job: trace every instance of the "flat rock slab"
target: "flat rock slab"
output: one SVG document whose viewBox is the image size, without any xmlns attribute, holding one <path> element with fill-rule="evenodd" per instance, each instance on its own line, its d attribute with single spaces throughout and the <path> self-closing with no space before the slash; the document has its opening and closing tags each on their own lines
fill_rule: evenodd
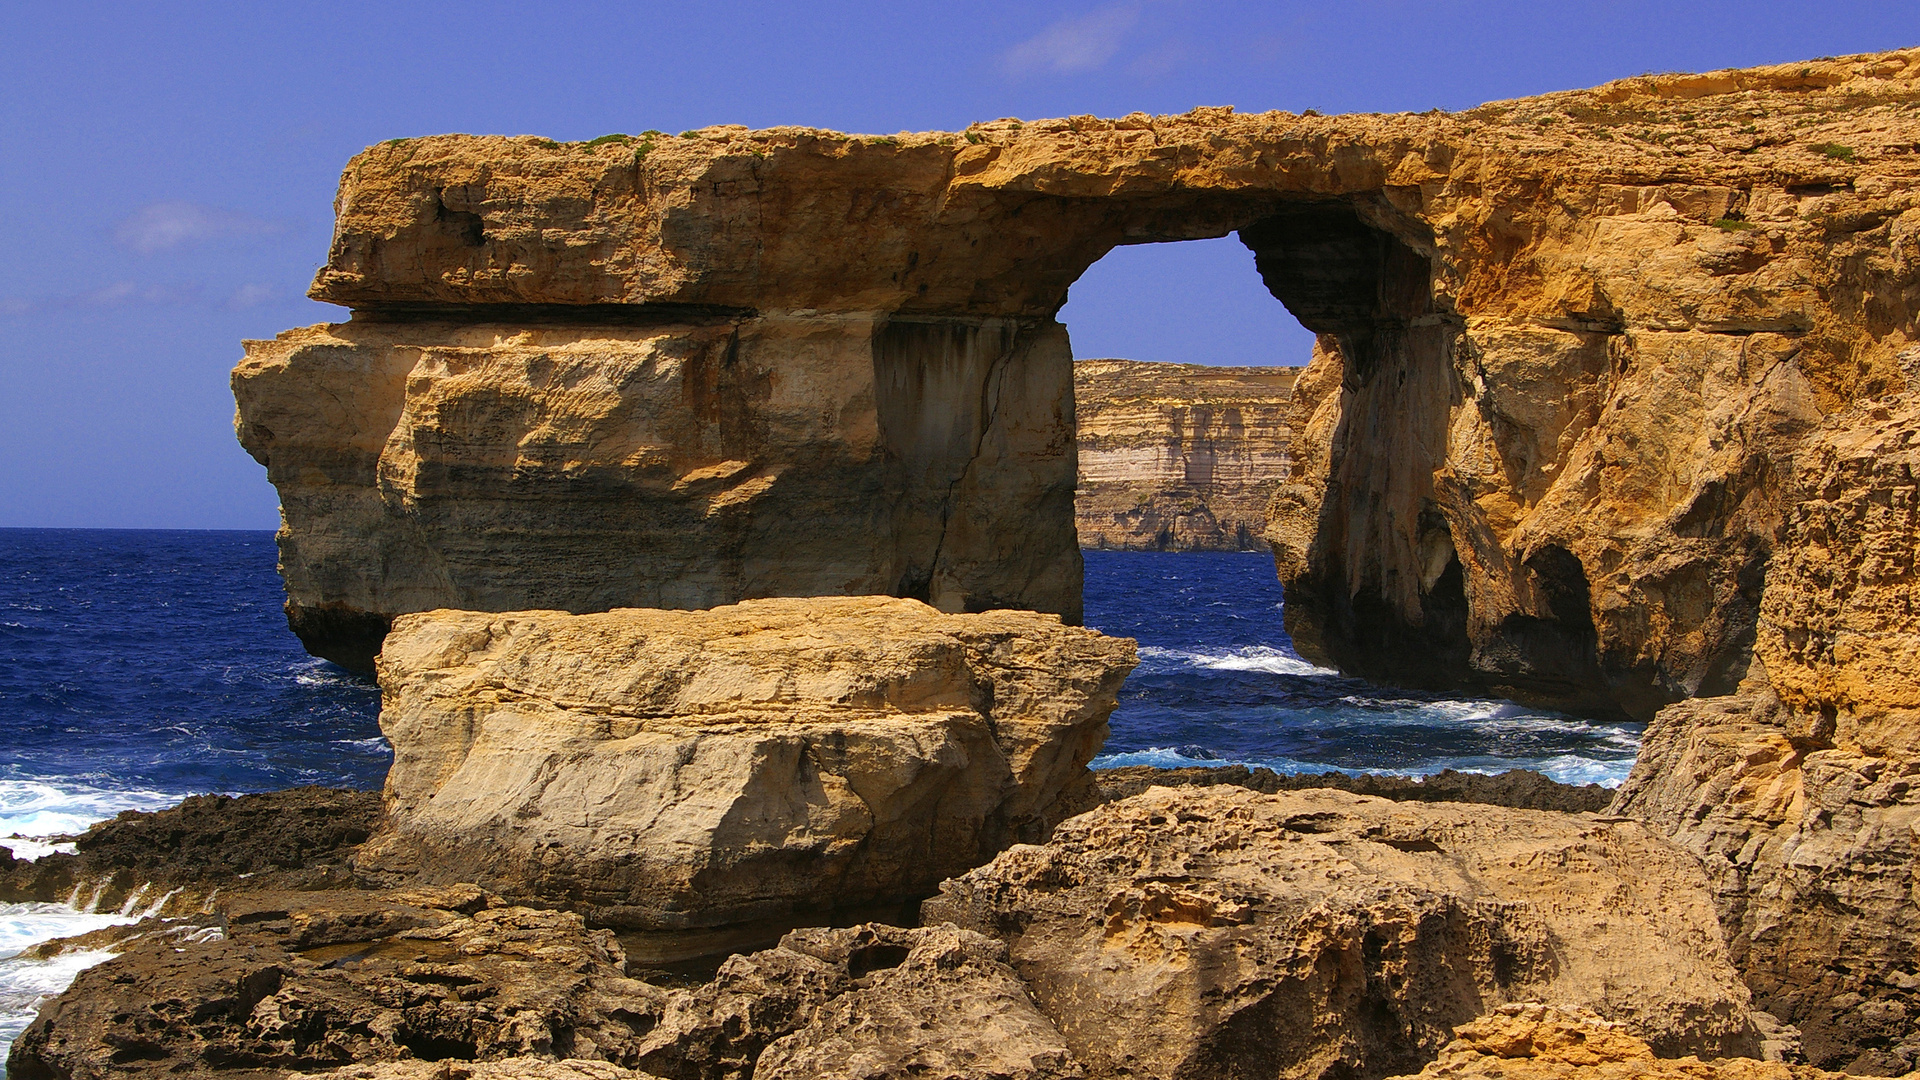
<svg viewBox="0 0 1920 1080">
<path fill-rule="evenodd" d="M 1694 860 L 1637 822 L 1478 805 L 1402 803 L 1326 790 L 1265 795 L 1225 786 L 1201 789 L 1157 788 L 1069 820 L 1046 846 L 1019 846 L 952 882 L 922 908 L 927 922 L 945 920 L 1007 941 L 1013 966 L 1091 1076 L 1377 1077 L 1418 1070 L 1446 1044 L 1453 1028 L 1508 1002 L 1533 1000 L 1591 1009 L 1670 1054 L 1749 1054 L 1759 1047 L 1746 991 L 1725 956 L 1708 884 Z"/>
<path fill-rule="evenodd" d="M 1120 684 L 1135 662 L 1135 645 L 1028 611 L 949 616 L 911 599 L 859 597 L 761 600 L 705 611 L 618 610 L 602 614 L 433 612 L 399 618 L 381 656 L 382 726 L 397 755 L 386 786 L 388 822 L 358 854 L 358 872 L 381 881 L 474 882 L 508 896 L 564 904 L 605 925 L 680 934 L 753 925 L 799 925 L 832 909 L 924 898 L 945 878 L 977 866 L 1011 843 L 1038 840 L 1090 794 L 1088 762 L 1102 743 Z"/>
</svg>

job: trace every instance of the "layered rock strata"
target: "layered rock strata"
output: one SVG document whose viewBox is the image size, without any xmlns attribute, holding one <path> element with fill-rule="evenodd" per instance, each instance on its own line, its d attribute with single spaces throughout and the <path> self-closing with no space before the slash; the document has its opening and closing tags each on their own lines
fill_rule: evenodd
<svg viewBox="0 0 1920 1080">
<path fill-rule="evenodd" d="M 386 787 L 387 822 L 357 855 L 358 872 L 386 881 L 475 882 L 506 895 L 588 911 L 599 924 L 669 932 L 661 948 L 714 951 L 689 931 L 769 924 L 791 926 L 861 905 L 915 900 L 1013 842 L 1036 841 L 1088 795 L 1088 762 L 1102 743 L 1120 684 L 1135 662 L 1134 645 L 1027 611 L 947 616 L 913 600 L 864 597 L 763 600 L 698 612 L 619 610 L 602 614 L 432 612 L 399 619 L 381 656 L 382 728 L 396 751 Z"/>
<path fill-rule="evenodd" d="M 1265 508 L 1285 472 L 1287 400 L 1299 368 L 1210 366 L 1101 359 L 1074 363 L 1078 467 L 1075 507 L 1076 530 L 1081 548 L 1134 550 L 1231 551 L 1265 550 Z"/>
<path fill-rule="evenodd" d="M 1823 416 L 1900 388 L 1915 339 L 1920 53 L 1901 52 L 1701 75 L 1651 76 L 1449 114 L 1327 117 L 1205 109 L 1182 116 L 996 122 L 957 132 L 865 138 L 809 129 L 725 128 L 579 143 L 455 136 L 393 141 L 357 155 L 342 178 L 333 246 L 311 295 L 356 309 L 354 322 L 256 345 L 236 373 L 241 435 L 282 489 L 290 612 L 313 648 L 364 661 L 392 613 L 440 605 L 585 610 L 623 604 L 701 605 L 778 592 L 893 592 L 956 610 L 1005 605 L 1075 612 L 1069 350 L 1053 315 L 1082 271 L 1114 245 L 1239 234 L 1270 291 L 1323 341 L 1291 427 L 1299 451 L 1269 515 L 1296 643 L 1310 655 L 1374 679 L 1493 692 L 1583 711 L 1646 718 L 1674 699 L 1730 691 L 1744 674 L 1795 449 Z"/>
<path fill-rule="evenodd" d="M 878 313 L 725 315 L 647 309 L 613 315 L 503 309 L 407 318 L 360 315 L 347 324 L 293 331 L 253 344 L 233 375 L 242 444 L 265 465 L 282 498 L 281 560 L 291 625 L 311 653 L 368 670 L 394 614 L 439 608 L 596 611 L 617 607 L 704 608 L 752 597 L 869 594 L 913 596 L 950 612 L 1029 607 L 1079 621 L 1080 562 L 1072 531 L 1071 361 L 1064 332 L 1005 319 L 927 321 Z"/>
<path fill-rule="evenodd" d="M 1043 847 L 1014 847 L 986 866 L 944 884 L 922 914 L 1005 940 L 1014 966 L 1092 1076 L 1380 1077 L 1418 1069 L 1445 1045 L 1453 1027 L 1504 1003 L 1535 1000 L 1588 1008 L 1623 1023 L 1666 1053 L 1741 1054 L 1760 1048 L 1747 993 L 1726 957 L 1704 877 L 1693 859 L 1635 822 L 1454 804 L 1399 803 L 1327 790 L 1264 795 L 1226 786 L 1179 790 L 1159 788 L 1072 819 Z"/>
</svg>

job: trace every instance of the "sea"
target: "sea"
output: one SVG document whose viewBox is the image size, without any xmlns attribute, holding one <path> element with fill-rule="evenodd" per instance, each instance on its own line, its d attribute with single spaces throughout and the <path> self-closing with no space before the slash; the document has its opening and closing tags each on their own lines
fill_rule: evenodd
<svg viewBox="0 0 1920 1080">
<path fill-rule="evenodd" d="M 121 811 L 162 809 L 191 794 L 253 792 L 307 784 L 369 789 L 380 787 L 392 755 L 378 728 L 379 693 L 372 679 L 309 657 L 286 627 L 272 532 L 0 529 L 0 843 L 23 859 L 70 848 L 70 836 Z M 1086 625 L 1139 641 L 1141 662 L 1121 692 L 1107 745 L 1093 767 L 1247 764 L 1287 773 L 1337 771 L 1427 775 L 1447 768 L 1487 772 L 1528 767 L 1564 782 L 1618 785 L 1631 766 L 1641 736 L 1638 726 L 1595 722 L 1505 702 L 1378 687 L 1312 664 L 1295 653 L 1283 627 L 1284 597 L 1269 556 L 1259 553 L 1151 553 L 1086 552 Z M 31 1019 L 38 1002 L 108 953 L 76 950 L 45 961 L 21 955 L 32 944 L 138 918 L 136 910 L 93 911 L 80 903 L 0 905 L 0 1056 Z"/>
</svg>

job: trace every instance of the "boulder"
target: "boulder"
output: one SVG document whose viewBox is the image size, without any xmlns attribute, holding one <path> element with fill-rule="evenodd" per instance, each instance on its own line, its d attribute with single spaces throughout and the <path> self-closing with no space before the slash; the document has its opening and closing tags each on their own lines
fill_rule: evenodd
<svg viewBox="0 0 1920 1080">
<path fill-rule="evenodd" d="M 1507 1005 L 1456 1029 L 1456 1038 L 1417 1075 L 1422 1080 L 1721 1080 L 1838 1080 L 1839 1075 L 1807 1066 L 1735 1057 L 1703 1062 L 1699 1057 L 1657 1058 L 1650 1046 L 1618 1025 L 1602 1019 L 1590 1011 L 1527 1003 Z"/>
<path fill-rule="evenodd" d="M 1506 1003 L 1534 1000 L 1590 1008 L 1668 1053 L 1741 1054 L 1760 1049 L 1747 991 L 1726 958 L 1706 881 L 1693 859 L 1634 821 L 1450 803 L 1408 803 L 1322 790 L 1263 795 L 1233 786 L 1152 790 L 1064 822 L 1046 846 L 1019 846 L 944 886 L 921 910 L 928 921 L 944 920 L 1007 941 L 1012 965 L 1090 1076 L 1379 1077 L 1416 1070 L 1438 1053 L 1455 1027 Z"/>
<path fill-rule="evenodd" d="M 1004 944 L 946 924 L 912 929 L 867 923 L 847 929 L 802 929 L 786 935 L 776 948 L 729 958 L 708 985 L 673 992 L 638 1052 L 638 1066 L 674 1080 L 799 1080 L 844 1076 L 875 1080 L 1061 1080 L 1083 1076 L 1055 1025 L 1039 1012 L 1020 980 L 1008 966 Z"/>
<path fill-rule="evenodd" d="M 508 896 L 583 910 L 598 924 L 661 932 L 661 950 L 714 951 L 688 932 L 764 926 L 767 939 L 838 910 L 916 900 L 1012 843 L 1039 840 L 1089 793 L 1088 762 L 1104 740 L 1119 685 L 1135 662 L 1134 645 L 1027 611 L 948 616 L 913 600 L 863 597 L 761 600 L 706 611 L 618 610 L 602 614 L 433 612 L 400 618 L 380 660 L 383 729 L 395 748 L 384 827 L 357 854 L 357 871 L 374 881 L 474 882 Z"/>
</svg>

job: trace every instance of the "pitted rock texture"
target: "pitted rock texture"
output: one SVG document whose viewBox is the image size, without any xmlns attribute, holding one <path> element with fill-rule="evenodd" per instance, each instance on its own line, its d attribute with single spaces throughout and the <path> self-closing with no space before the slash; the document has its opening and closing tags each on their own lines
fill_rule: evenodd
<svg viewBox="0 0 1920 1080">
<path fill-rule="evenodd" d="M 14 1078 L 201 1076 L 249 1070 L 313 1071 L 359 1062 L 565 1056 L 616 1060 L 629 1056 L 639 1039 L 629 1021 L 665 993 L 624 977 L 624 957 L 609 930 L 588 930 L 578 915 L 498 906 L 485 893 L 470 887 L 377 893 L 252 894 L 201 918 L 198 932 L 151 933 L 127 942 L 120 956 L 82 972 L 67 991 L 48 1005 L 14 1045 L 7 1069 Z"/>
<path fill-rule="evenodd" d="M 365 659 L 393 613 L 430 606 L 706 604 L 778 592 L 890 592 L 965 611 L 997 604 L 1076 612 L 1069 495 L 1074 458 L 1065 331 L 1052 321 L 1074 279 L 1114 245 L 1239 234 L 1271 293 L 1322 340 L 1289 436 L 1297 451 L 1268 516 L 1296 643 L 1311 657 L 1378 680 L 1492 692 L 1584 712 L 1645 718 L 1678 698 L 1731 691 L 1745 673 L 1798 443 L 1826 415 L 1904 389 L 1920 303 L 1920 51 L 1702 74 L 1650 76 L 1448 114 L 1328 117 L 1206 109 L 1175 117 L 990 122 L 961 132 L 862 137 L 808 129 L 724 127 L 564 145 L 537 138 L 443 136 L 381 144 L 354 158 L 341 181 L 333 247 L 311 295 L 356 308 L 355 330 L 315 329 L 255 350 L 239 371 L 240 431 L 284 492 L 290 611 L 312 648 Z M 561 332 L 589 341 L 665 335 L 688 366 L 644 405 L 690 442 L 576 401 Z M 485 395 L 435 409 L 466 384 L 441 356 L 451 346 L 470 364 L 504 363 Z M 330 393 L 332 365 L 371 364 L 381 395 Z M 394 356 L 359 360 L 333 340 L 374 332 L 380 318 Z M 463 431 L 464 415 L 503 417 Z"/>
<path fill-rule="evenodd" d="M 1014 842 L 1040 840 L 1092 784 L 1086 765 L 1102 743 L 1120 684 L 1135 662 L 1134 644 L 1028 611 L 947 616 L 911 599 L 865 597 L 762 600 L 701 612 L 620 610 L 602 614 L 433 612 L 400 618 L 381 657 L 382 727 L 396 751 L 386 788 L 387 824 L 357 854 L 357 870 L 380 880 L 473 881 L 503 894 L 587 910 L 602 924 L 669 932 L 757 923 L 792 927 L 837 908 L 917 899 Z"/>
<path fill-rule="evenodd" d="M 1456 1038 L 1418 1076 L 1425 1080 L 1730 1080 L 1837 1080 L 1837 1074 L 1801 1065 L 1734 1057 L 1703 1062 L 1697 1057 L 1657 1058 L 1646 1042 L 1587 1010 L 1559 1008 L 1532 1003 L 1505 1006 L 1456 1030 Z"/>
<path fill-rule="evenodd" d="M 728 958 L 710 984 L 672 993 L 639 1053 L 640 1066 L 675 1080 L 809 1080 L 816 1077 L 857 1077 L 869 1080 L 1078 1080 L 1083 1076 L 1055 1026 L 1037 1010 L 998 941 L 945 924 L 914 929 L 868 924 L 845 929 L 804 929 L 787 934 L 776 948 Z"/>
<path fill-rule="evenodd" d="M 1284 367 L 1235 367 L 1093 359 L 1074 362 L 1078 473 L 1075 501 L 1077 536 L 1082 549 L 1226 551 L 1265 550 L 1265 509 L 1284 472 L 1288 393 L 1300 369 Z"/>
<path fill-rule="evenodd" d="M 1664 709 L 1646 734 L 1639 762 L 1618 796 L 1612 812 L 1642 819 L 1697 856 L 1716 892 L 1730 953 L 1752 990 L 1758 1007 L 1799 1028 L 1808 1064 L 1865 1075 L 1900 1075 L 1920 1068 L 1920 906 L 1915 905 L 1915 868 L 1920 865 L 1920 762 L 1911 752 L 1890 759 L 1832 745 L 1830 720 L 1784 709 L 1763 686 L 1732 697 L 1687 702 Z"/>
<path fill-rule="evenodd" d="M 281 564 L 291 625 L 311 653 L 367 671 L 394 614 L 435 609 L 600 611 L 615 607 L 705 608 L 753 597 L 867 594 L 914 596 L 950 612 L 1025 607 L 1079 619 L 1081 567 L 1072 529 L 1071 362 L 1064 333 L 997 319 L 937 324 L 878 316 L 652 317 L 613 326 L 500 312 L 479 323 L 364 320 L 288 332 L 254 343 L 233 375 L 242 444 L 266 467 L 282 498 Z"/>
<path fill-rule="evenodd" d="M 1327 790 L 1264 795 L 1229 787 L 1152 790 L 1064 822 L 1047 845 L 1012 848 L 984 867 L 949 882 L 921 908 L 927 921 L 943 920 L 1006 940 L 1014 968 L 1091 1076 L 1194 1077 L 1222 1075 L 1379 1077 L 1417 1070 L 1445 1045 L 1452 1028 L 1505 1003 L 1532 1000 L 1591 1008 L 1672 1053 L 1737 1054 L 1759 1049 L 1747 994 L 1725 955 L 1707 882 L 1691 858 L 1635 822 L 1467 805 L 1399 803 Z"/>
</svg>

